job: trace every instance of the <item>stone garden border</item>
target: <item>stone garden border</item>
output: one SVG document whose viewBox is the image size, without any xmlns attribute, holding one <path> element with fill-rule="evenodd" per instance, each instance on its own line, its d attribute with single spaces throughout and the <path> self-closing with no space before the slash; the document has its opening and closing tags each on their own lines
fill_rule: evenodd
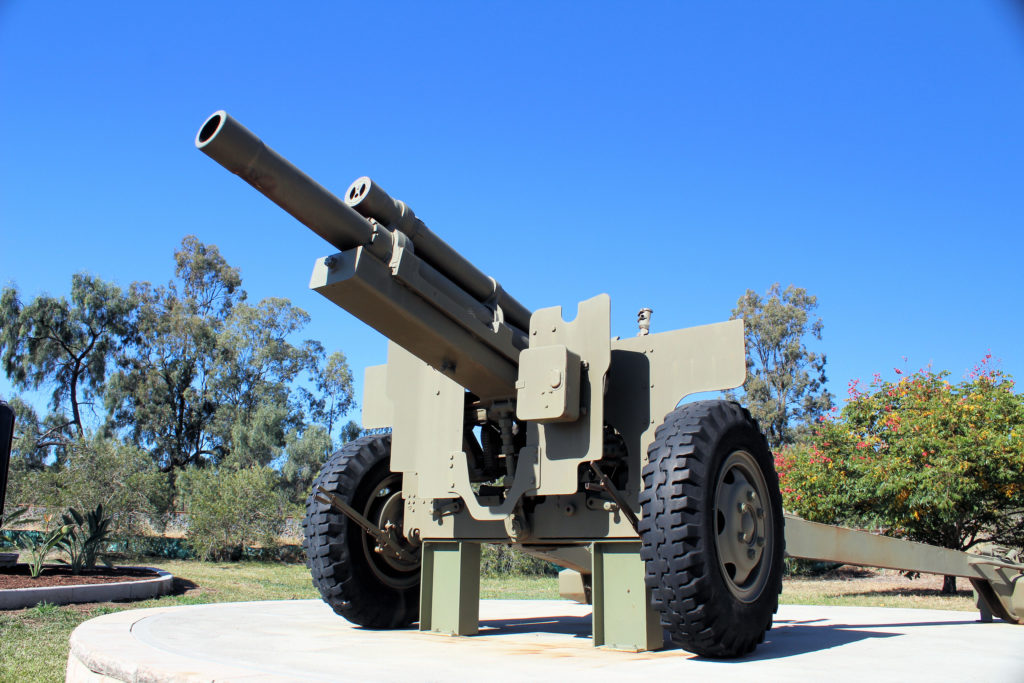
<svg viewBox="0 0 1024 683">
<path fill-rule="evenodd" d="M 158 576 L 140 580 L 93 584 L 8 589 L 0 590 L 0 610 L 11 610 L 34 606 L 43 602 L 59 605 L 65 604 L 148 599 L 171 592 L 173 577 L 169 572 L 154 567 L 128 567 L 134 569 L 141 569 L 156 572 Z"/>
</svg>

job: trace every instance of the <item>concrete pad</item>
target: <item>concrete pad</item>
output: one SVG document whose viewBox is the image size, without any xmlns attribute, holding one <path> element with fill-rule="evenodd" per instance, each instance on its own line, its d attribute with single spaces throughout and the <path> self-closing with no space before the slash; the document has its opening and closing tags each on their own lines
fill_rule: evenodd
<svg viewBox="0 0 1024 683">
<path fill-rule="evenodd" d="M 838 681 L 984 680 L 988 683 L 1024 681 L 1024 627 L 1001 623 L 979 623 L 972 612 L 847 607 L 781 606 L 772 631 L 753 655 L 738 660 L 720 661 L 703 659 L 673 648 L 644 654 L 594 649 L 590 637 L 590 607 L 563 601 L 481 601 L 481 634 L 473 637 L 449 637 L 410 630 L 372 631 L 358 628 L 334 614 L 319 600 L 236 603 L 132 610 L 102 616 L 83 623 L 72 633 L 67 681 L 425 681 L 478 680 L 494 681 L 551 680 L 670 680 L 736 681 L 738 677 L 760 681 L 823 680 Z"/>
</svg>

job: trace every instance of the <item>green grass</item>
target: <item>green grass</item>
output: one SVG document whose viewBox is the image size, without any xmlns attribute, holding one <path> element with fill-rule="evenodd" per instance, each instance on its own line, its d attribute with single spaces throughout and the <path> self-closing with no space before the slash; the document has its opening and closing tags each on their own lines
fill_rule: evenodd
<svg viewBox="0 0 1024 683">
<path fill-rule="evenodd" d="M 530 599 L 560 599 L 558 591 L 558 577 L 542 576 L 505 576 L 503 577 L 482 577 L 480 589 L 481 599 L 513 599 L 517 600 Z"/>
<path fill-rule="evenodd" d="M 185 589 L 185 593 L 138 602 L 59 606 L 41 605 L 30 609 L 0 613 L 0 683 L 31 681 L 62 681 L 68 652 L 68 641 L 71 631 L 85 620 L 108 613 L 129 609 L 239 601 L 319 598 L 304 565 L 254 562 L 224 563 L 153 560 L 154 564 L 172 573 Z M 786 579 L 781 601 L 787 604 L 851 605 L 973 610 L 974 606 L 969 591 L 961 591 L 954 597 L 939 596 L 936 586 L 886 575 L 851 579 Z M 557 577 L 506 576 L 501 578 L 485 577 L 481 583 L 481 598 L 486 599 L 558 599 Z"/>
</svg>

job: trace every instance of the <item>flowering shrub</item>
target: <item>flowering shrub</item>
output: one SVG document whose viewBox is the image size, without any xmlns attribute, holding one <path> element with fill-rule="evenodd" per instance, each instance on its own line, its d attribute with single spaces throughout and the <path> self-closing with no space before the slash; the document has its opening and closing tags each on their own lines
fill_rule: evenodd
<svg viewBox="0 0 1024 683">
<path fill-rule="evenodd" d="M 850 384 L 849 397 L 841 411 L 822 418 L 809 442 L 782 449 L 776 456 L 785 508 L 810 520 L 883 528 L 887 533 L 953 549 L 967 549 L 985 541 L 1018 548 L 1024 547 L 1024 397 L 1014 392 L 1014 379 L 992 366 L 990 354 L 962 381 L 955 384 L 948 381 L 949 372 L 926 369 L 907 375 L 897 369 L 897 381 L 885 381 L 877 374 L 866 390 L 855 381 Z"/>
</svg>

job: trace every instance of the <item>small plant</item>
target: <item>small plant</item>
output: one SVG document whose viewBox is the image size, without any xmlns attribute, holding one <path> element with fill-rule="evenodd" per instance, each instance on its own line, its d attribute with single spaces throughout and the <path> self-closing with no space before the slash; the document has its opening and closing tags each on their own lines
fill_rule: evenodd
<svg viewBox="0 0 1024 683">
<path fill-rule="evenodd" d="M 102 504 L 98 504 L 95 510 L 89 512 L 84 516 L 74 508 L 70 508 L 62 516 L 63 523 L 70 531 L 61 539 L 60 546 L 68 555 L 67 563 L 75 576 L 80 574 L 82 570 L 94 568 L 97 560 L 104 550 L 109 534 L 111 516 L 105 516 Z M 105 565 L 110 566 L 106 558 L 102 558 Z"/>
<path fill-rule="evenodd" d="M 50 552 L 61 543 L 70 530 L 69 525 L 62 525 L 42 537 L 34 536 L 25 536 L 20 541 L 20 546 L 30 554 L 30 560 L 28 565 L 31 578 L 38 578 L 41 573 L 45 561 Z"/>
<path fill-rule="evenodd" d="M 60 609 L 56 604 L 44 601 L 31 608 L 31 612 L 35 613 L 38 616 L 44 616 L 53 614 L 60 611 Z"/>
</svg>

